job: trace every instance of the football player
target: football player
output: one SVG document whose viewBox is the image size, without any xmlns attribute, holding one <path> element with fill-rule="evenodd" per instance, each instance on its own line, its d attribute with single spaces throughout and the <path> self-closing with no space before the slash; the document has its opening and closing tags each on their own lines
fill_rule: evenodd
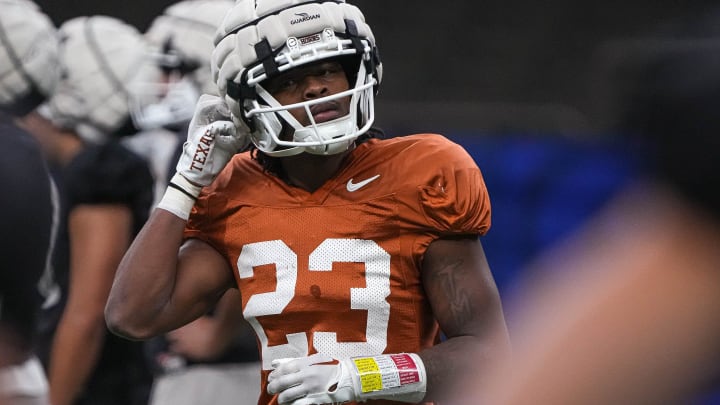
<svg viewBox="0 0 720 405">
<path fill-rule="evenodd" d="M 185 0 L 174 3 L 165 9 L 162 14 L 154 18 L 144 36 L 152 47 L 152 52 L 156 62 L 162 69 L 164 74 L 159 81 L 145 84 L 137 92 L 131 112 L 135 125 L 144 130 L 149 130 L 162 127 L 185 130 L 193 115 L 195 104 L 202 93 L 217 94 L 217 89 L 211 73 L 210 58 L 213 48 L 214 35 L 225 15 L 234 4 L 233 0 Z"/>
<path fill-rule="evenodd" d="M 135 87 L 131 93 L 131 115 L 134 124 L 140 131 L 127 141 L 128 147 L 148 160 L 155 180 L 155 192 L 154 205 L 160 200 L 171 176 L 181 147 L 186 138 L 187 128 L 192 117 L 195 105 L 201 93 L 218 94 L 211 73 L 210 58 L 212 53 L 214 34 L 228 10 L 234 5 L 233 0 L 186 0 L 172 4 L 153 20 L 144 36 L 149 44 L 152 60 L 162 69 L 162 75 L 155 77 L 155 81 L 143 83 Z"/>
<path fill-rule="evenodd" d="M 18 126 L 18 120 L 32 112 L 50 93 L 56 82 L 57 49 L 58 43 L 55 25 L 33 2 L 24 0 L 0 0 L 0 122 L 0 136 L 4 150 L 0 163 L 0 185 L 4 191 L 0 204 L 0 256 L 3 260 L 0 270 L 0 405 L 26 404 L 31 405 L 46 405 L 48 390 L 47 380 L 35 350 L 39 320 L 38 314 L 43 303 L 48 303 L 58 295 L 53 295 L 52 267 L 48 264 L 52 251 L 57 213 L 57 196 L 41 151 L 36 141 Z"/>
<path fill-rule="evenodd" d="M 374 98 L 383 74 L 375 39 L 360 9 L 343 1 L 239 0 L 229 12 L 217 34 L 212 67 L 221 97 L 201 96 L 175 174 L 161 202 L 121 262 L 106 309 L 106 319 L 115 333 L 141 340 L 171 330 L 204 314 L 228 288 L 240 289 L 244 315 L 256 332 L 262 365 L 262 392 L 258 404 L 313 404 L 363 401 L 420 403 L 442 399 L 462 374 L 482 374 L 485 367 L 506 357 L 509 342 L 500 299 L 479 239 L 490 228 L 490 201 L 480 170 L 465 150 L 438 134 L 419 134 L 380 140 L 374 126 Z"/>
<path fill-rule="evenodd" d="M 46 105 L 23 122 L 43 144 L 63 201 L 54 265 L 63 294 L 60 303 L 43 312 L 44 328 L 41 344 L 50 381 L 50 400 L 53 405 L 87 404 L 146 404 L 151 379 L 144 360 L 141 343 L 127 341 L 109 333 L 104 322 L 103 310 L 118 263 L 134 235 L 146 220 L 152 200 L 152 179 L 145 161 L 120 144 L 121 136 L 134 134 L 129 114 L 129 92 L 136 83 L 149 81 L 149 76 L 160 74 L 153 64 L 145 62 L 148 54 L 143 36 L 133 27 L 110 16 L 75 17 L 60 26 L 59 66 L 61 77 Z"/>
</svg>

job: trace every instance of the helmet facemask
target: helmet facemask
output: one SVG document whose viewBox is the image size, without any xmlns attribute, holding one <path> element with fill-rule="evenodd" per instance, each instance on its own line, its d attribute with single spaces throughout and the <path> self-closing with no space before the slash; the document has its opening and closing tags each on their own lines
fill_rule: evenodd
<svg viewBox="0 0 720 405">
<path fill-rule="evenodd" d="M 326 49 L 327 44 L 321 43 L 304 50 L 305 55 L 295 55 L 291 53 L 280 53 L 275 59 L 278 64 L 279 73 L 307 64 L 340 58 L 353 58 L 357 63 L 341 63 L 344 70 L 353 65 L 354 72 L 345 72 L 349 78 L 356 78 L 348 90 L 335 94 L 293 104 L 282 105 L 264 88 L 262 83 L 268 76 L 265 72 L 262 64 L 248 70 L 247 84 L 254 87 L 257 97 L 245 99 L 243 110 L 245 116 L 256 129 L 252 135 L 256 142 L 256 147 L 270 156 L 287 156 L 304 152 L 323 155 L 337 154 L 346 150 L 354 140 L 370 128 L 374 120 L 374 88 L 377 83 L 374 77 L 367 72 L 366 65 L 362 59 L 369 58 L 369 49 L 361 51 L 361 57 L 354 57 L 355 49 L 342 47 L 351 45 L 351 40 L 335 40 L 333 31 L 327 29 L 322 35 L 337 44 L 337 48 L 330 50 Z M 311 112 L 312 106 L 350 97 L 348 115 L 317 124 Z M 310 123 L 305 127 L 289 112 L 295 109 L 303 109 Z M 283 131 L 287 127 L 291 132 L 291 139 L 283 139 Z M 291 37 L 287 42 L 292 43 L 299 40 Z"/>
<path fill-rule="evenodd" d="M 151 57 L 163 72 L 158 81 L 143 83 L 132 92 L 131 109 L 131 117 L 136 127 L 142 130 L 151 130 L 159 128 L 180 129 L 189 123 L 194 113 L 195 105 L 201 94 L 201 86 L 192 76 L 193 72 L 199 69 L 198 65 L 192 65 L 172 51 L 166 51 L 162 53 L 150 53 Z"/>
</svg>

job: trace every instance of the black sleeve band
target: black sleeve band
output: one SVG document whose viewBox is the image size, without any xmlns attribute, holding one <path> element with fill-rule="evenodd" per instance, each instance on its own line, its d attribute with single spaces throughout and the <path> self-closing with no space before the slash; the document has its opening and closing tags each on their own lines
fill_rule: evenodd
<svg viewBox="0 0 720 405">
<path fill-rule="evenodd" d="M 197 197 L 193 195 L 180 186 L 172 182 L 169 182 L 169 187 L 171 187 L 181 192 L 189 197 L 194 200 L 197 200 Z"/>
</svg>

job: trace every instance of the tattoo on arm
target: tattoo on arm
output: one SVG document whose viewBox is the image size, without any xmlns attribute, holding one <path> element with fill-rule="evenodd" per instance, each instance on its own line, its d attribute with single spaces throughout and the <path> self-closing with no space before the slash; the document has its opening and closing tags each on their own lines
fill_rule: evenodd
<svg viewBox="0 0 720 405">
<path fill-rule="evenodd" d="M 462 275 L 462 267 L 466 265 L 462 258 L 447 257 L 440 259 L 436 265 L 436 269 L 430 273 L 430 285 L 440 293 L 447 297 L 444 308 L 437 308 L 436 311 L 447 314 L 447 319 L 452 321 L 453 327 L 466 324 L 472 321 L 473 317 L 472 293 L 465 284 Z"/>
</svg>

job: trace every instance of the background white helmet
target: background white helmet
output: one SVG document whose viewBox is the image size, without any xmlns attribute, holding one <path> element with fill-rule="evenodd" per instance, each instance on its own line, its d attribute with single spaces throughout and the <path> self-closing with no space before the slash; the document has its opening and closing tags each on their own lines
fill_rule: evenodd
<svg viewBox="0 0 720 405">
<path fill-rule="evenodd" d="M 60 59 L 61 77 L 55 92 L 49 102 L 51 118 L 55 124 L 61 127 L 75 130 L 83 139 L 93 142 L 103 142 L 113 135 L 129 135 L 136 131 L 130 124 L 129 103 L 133 93 L 141 83 L 158 80 L 161 72 L 152 62 L 146 41 L 136 28 L 114 17 L 102 16 L 82 16 L 66 21 L 60 28 Z"/>
<path fill-rule="evenodd" d="M 342 1 L 263 0 L 238 0 L 226 17 L 216 36 L 216 45 L 212 59 L 213 74 L 220 93 L 229 105 L 233 120 L 239 126 L 248 126 L 251 131 L 251 139 L 258 149 L 271 156 L 285 156 L 306 152 L 317 154 L 332 154 L 345 151 L 354 140 L 369 129 L 374 120 L 374 95 L 381 79 L 381 66 L 374 37 L 359 8 Z M 297 104 L 282 106 L 261 85 L 263 80 L 301 65 L 342 56 L 354 56 L 353 68 L 344 67 L 351 81 L 349 91 Z M 309 106 L 351 95 L 350 112 L 347 116 L 323 123 L 314 123 Z M 304 108 L 312 124 L 303 127 L 287 110 L 299 107 Z M 284 125 L 294 129 L 293 140 L 279 139 Z"/>
<path fill-rule="evenodd" d="M 0 0 L 0 107 L 18 116 L 27 114 L 41 103 L 51 94 L 56 84 L 58 76 L 57 63 L 58 41 L 56 28 L 48 16 L 44 14 L 34 2 L 26 0 Z"/>
<path fill-rule="evenodd" d="M 155 83 L 148 83 L 133 108 L 133 119 L 138 127 L 146 129 L 187 124 L 193 116 L 195 104 L 202 93 L 217 95 L 217 89 L 211 73 L 210 60 L 214 46 L 214 36 L 224 17 L 234 4 L 234 0 L 186 0 L 174 4 L 166 8 L 163 13 L 154 19 L 145 35 L 153 49 L 153 53 L 166 75 L 163 81 Z"/>
</svg>

